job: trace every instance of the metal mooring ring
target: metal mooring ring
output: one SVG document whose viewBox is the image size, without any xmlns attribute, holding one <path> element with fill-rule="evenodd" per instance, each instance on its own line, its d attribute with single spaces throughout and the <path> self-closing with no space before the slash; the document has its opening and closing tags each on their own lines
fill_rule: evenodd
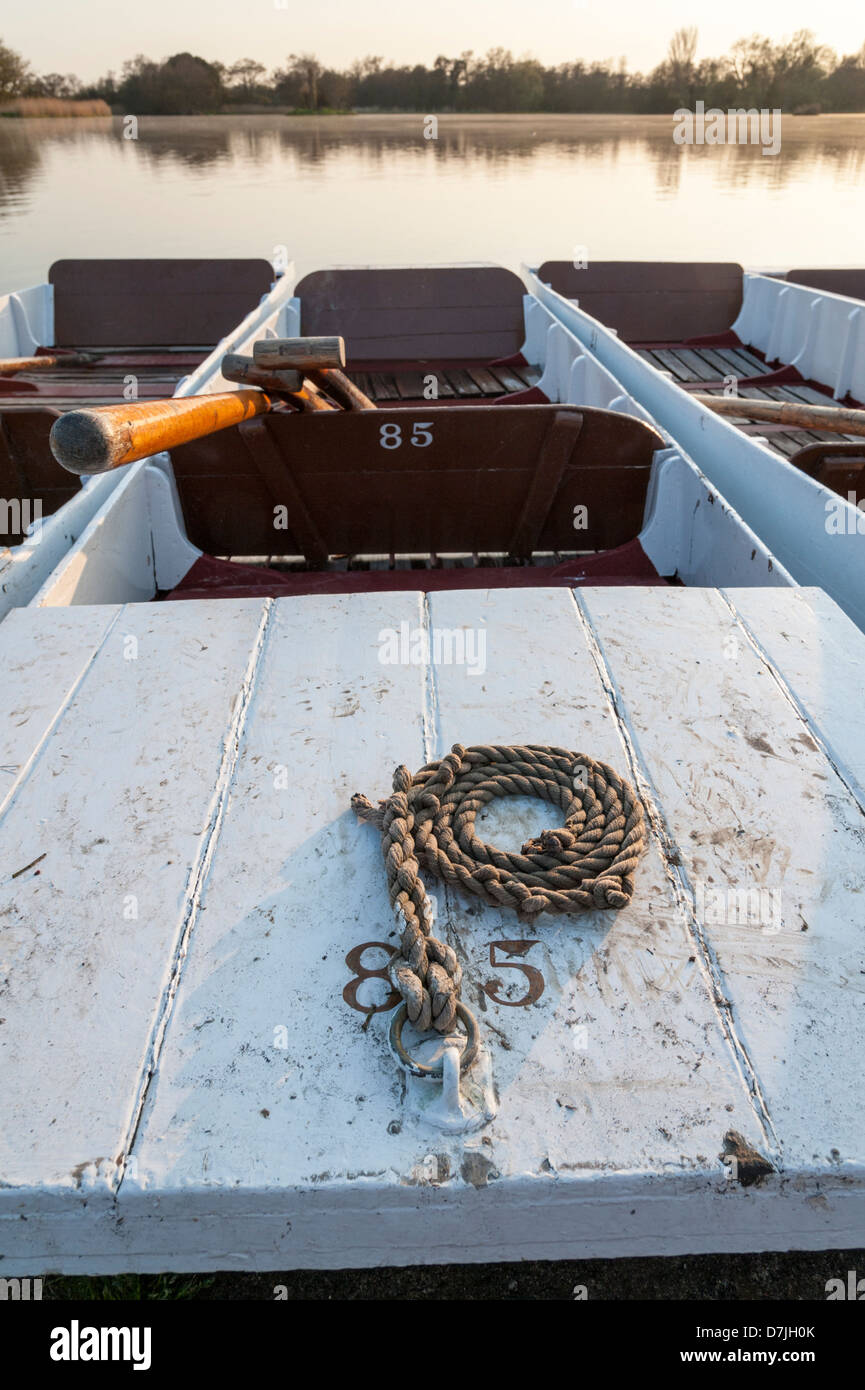
<svg viewBox="0 0 865 1390">
<path fill-rule="evenodd" d="M 402 1038 L 403 1029 L 408 1017 L 407 1005 L 403 1002 L 396 1010 L 393 1016 L 389 1032 L 389 1040 L 391 1048 L 404 1068 L 418 1078 L 439 1077 L 443 1075 L 443 1061 L 430 1065 L 423 1064 L 412 1058 L 403 1045 Z M 480 1039 L 479 1027 L 475 1016 L 462 1001 L 457 1001 L 456 1006 L 457 1016 L 465 1026 L 467 1040 L 460 1057 L 460 1073 L 466 1072 L 477 1056 Z"/>
</svg>

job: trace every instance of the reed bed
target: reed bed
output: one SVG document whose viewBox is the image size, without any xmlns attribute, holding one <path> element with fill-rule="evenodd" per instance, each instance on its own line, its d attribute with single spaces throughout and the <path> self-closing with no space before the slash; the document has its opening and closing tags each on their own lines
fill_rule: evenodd
<svg viewBox="0 0 865 1390">
<path fill-rule="evenodd" d="M 20 97 L 0 105 L 0 116 L 13 117 L 110 117 L 112 113 L 108 104 L 102 99 L 77 100 L 46 97 Z"/>
</svg>

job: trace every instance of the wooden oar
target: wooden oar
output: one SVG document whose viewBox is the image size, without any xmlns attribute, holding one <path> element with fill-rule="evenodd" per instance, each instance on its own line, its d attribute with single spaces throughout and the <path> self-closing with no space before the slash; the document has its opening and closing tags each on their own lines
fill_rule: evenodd
<svg viewBox="0 0 865 1390">
<path fill-rule="evenodd" d="M 220 371 L 225 380 L 258 387 L 271 394 L 276 394 L 302 411 L 314 411 L 331 410 L 336 408 L 313 381 L 305 380 L 301 372 L 289 369 L 282 370 L 260 367 L 252 358 L 235 354 L 227 354 L 222 360 Z"/>
<path fill-rule="evenodd" d="M 292 368 L 304 371 L 311 369 L 344 367 L 346 359 L 344 339 L 338 336 L 318 336 L 311 337 L 284 339 L 261 339 L 253 345 L 254 360 L 261 368 Z"/>
<path fill-rule="evenodd" d="M 260 366 L 252 357 L 236 354 L 225 354 L 219 368 L 225 380 L 249 386 L 255 386 L 267 391 L 286 394 L 299 392 L 304 381 L 300 371 L 271 369 Z"/>
<path fill-rule="evenodd" d="M 344 342 L 338 338 L 281 340 L 281 356 L 278 365 L 261 365 L 258 360 L 227 353 L 220 365 L 224 378 L 259 388 L 182 399 L 129 403 L 71 411 L 56 420 L 48 440 L 54 457 L 68 471 L 79 474 L 100 474 L 237 424 L 269 411 L 275 400 L 288 401 L 304 411 L 330 411 L 336 408 L 316 382 L 301 375 L 310 363 L 344 361 Z M 327 393 L 351 408 L 376 407 L 341 373 L 328 367 L 312 366 L 309 373 L 324 382 Z"/>
<path fill-rule="evenodd" d="M 210 352 L 208 346 L 127 346 L 119 345 L 86 352 L 71 350 L 59 353 L 15 358 L 0 358 L 0 376 L 11 375 L 21 372 L 35 372 L 66 367 L 87 367 L 95 365 L 109 357 L 120 359 L 175 355 L 186 356 Z"/>
<path fill-rule="evenodd" d="M 237 424 L 267 412 L 271 407 L 271 398 L 260 390 L 241 390 L 197 397 L 120 404 L 71 411 L 56 419 L 49 437 L 50 448 L 56 460 L 68 471 L 78 474 L 102 473 Z"/>
<path fill-rule="evenodd" d="M 89 365 L 96 360 L 94 356 L 87 354 L 72 353 L 58 356 L 49 355 L 4 359 L 0 358 L 0 375 L 9 375 L 21 372 L 32 372 L 52 369 L 59 366 L 71 366 L 75 367 Z"/>
<path fill-rule="evenodd" d="M 782 424 L 798 429 L 817 430 L 860 436 L 865 436 L 865 411 L 836 406 L 821 406 L 790 401 L 761 400 L 735 396 L 725 396 L 700 393 L 692 397 L 718 414 Z"/>
<path fill-rule="evenodd" d="M 347 410 L 377 409 L 376 404 L 340 370 L 332 369 L 310 369 L 307 374 L 309 380 L 322 389 Z"/>
<path fill-rule="evenodd" d="M 348 410 L 376 409 L 375 403 L 340 370 L 345 364 L 345 342 L 341 337 L 314 337 L 310 338 L 261 340 L 253 345 L 254 360 L 257 366 L 266 370 L 300 370 L 316 385 Z"/>
</svg>

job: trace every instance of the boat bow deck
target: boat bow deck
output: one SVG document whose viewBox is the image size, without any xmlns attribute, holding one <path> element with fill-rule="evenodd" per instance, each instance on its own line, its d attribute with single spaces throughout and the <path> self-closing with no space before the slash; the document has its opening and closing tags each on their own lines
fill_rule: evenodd
<svg viewBox="0 0 865 1390">
<path fill-rule="evenodd" d="M 0 1237 L 5 1272 L 255 1269 L 765 1249 L 857 1247 L 865 1241 L 865 1120 L 861 1104 L 864 744 L 850 713 L 865 681 L 865 638 L 819 591 L 604 590 L 417 593 L 14 611 L 2 625 L 3 951 Z M 385 984 L 375 977 L 395 940 L 378 840 L 348 809 L 352 792 L 384 795 L 397 762 L 418 767 L 456 742 L 557 743 L 611 763 L 640 788 L 652 832 L 633 901 L 623 913 L 541 919 L 536 929 L 436 885 L 439 930 L 460 954 L 497 1100 L 496 1117 L 472 1133 L 437 1130 L 386 1046 Z M 530 802 L 478 823 L 489 841 L 514 844 L 546 823 L 543 804 Z M 448 633 L 450 659 L 391 661 L 394 636 Z"/>
</svg>

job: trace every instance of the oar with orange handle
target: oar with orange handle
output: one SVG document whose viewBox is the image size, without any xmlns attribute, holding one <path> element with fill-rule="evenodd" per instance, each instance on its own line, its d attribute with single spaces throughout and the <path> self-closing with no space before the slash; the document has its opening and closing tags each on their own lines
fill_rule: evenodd
<svg viewBox="0 0 865 1390">
<path fill-rule="evenodd" d="M 259 390 L 240 390 L 198 397 L 127 403 L 71 411 L 56 419 L 49 437 L 50 448 L 56 460 L 70 472 L 89 475 L 103 473 L 240 423 L 268 411 L 271 407 L 271 397 Z"/>
<path fill-rule="evenodd" d="M 74 367 L 91 365 L 96 359 L 93 355 L 78 353 L 70 353 L 63 355 L 53 355 L 47 354 L 28 357 L 12 358 L 0 358 L 0 376 L 11 375 L 21 372 L 29 373 L 49 370 L 59 367 L 70 366 Z"/>
<path fill-rule="evenodd" d="M 336 409 L 328 395 L 350 408 L 375 408 L 373 403 L 337 370 L 310 364 L 345 360 L 343 339 L 315 339 L 277 340 L 283 350 L 279 366 L 262 365 L 255 359 L 229 354 L 221 362 L 224 379 L 243 383 L 248 389 L 196 397 L 119 404 L 72 411 L 60 417 L 53 426 L 49 441 L 54 458 L 70 472 L 88 475 L 102 473 L 230 427 L 269 411 L 275 402 L 288 402 L 303 411 L 326 411 Z M 322 381 L 323 388 L 303 375 L 307 369 Z"/>
</svg>

